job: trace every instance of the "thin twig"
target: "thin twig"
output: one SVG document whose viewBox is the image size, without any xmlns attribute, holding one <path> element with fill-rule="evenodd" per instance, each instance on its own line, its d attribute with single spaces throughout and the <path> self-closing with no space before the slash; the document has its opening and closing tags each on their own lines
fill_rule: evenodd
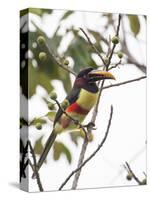
<svg viewBox="0 0 150 200">
<path fill-rule="evenodd" d="M 139 179 L 135 174 L 128 163 L 127 161 L 126 164 L 127 169 L 130 173 L 136 182 L 140 185 L 142 185 L 142 181 L 139 180 Z"/>
<path fill-rule="evenodd" d="M 119 62 L 118 62 L 114 65 L 108 68 L 110 69 L 107 70 L 111 70 L 115 68 L 116 68 L 121 64 L 122 60 L 120 58 Z"/>
<path fill-rule="evenodd" d="M 105 142 L 107 138 L 111 124 L 113 113 L 113 106 L 111 106 L 111 110 L 109 119 L 106 131 L 103 139 L 96 149 L 83 163 L 78 167 L 70 173 L 70 174 L 66 179 L 61 185 L 59 188 L 59 190 L 63 190 L 62 189 L 66 184 L 72 176 L 80 170 L 82 169 L 82 167 L 86 165 L 96 154 L 101 148 Z"/>
<path fill-rule="evenodd" d="M 38 186 L 40 191 L 44 191 L 43 188 L 40 178 L 37 167 L 36 157 L 32 146 L 30 141 L 28 141 L 29 146 L 30 148 L 31 154 L 33 158 L 33 162 L 34 164 L 32 169 L 36 177 L 37 183 Z M 30 166 L 31 164 L 31 162 L 29 161 Z"/>
<path fill-rule="evenodd" d="M 100 58 L 102 61 L 105 66 L 106 64 L 102 56 L 99 51 L 91 41 L 89 37 L 85 31 L 81 28 L 80 29 L 82 32 L 86 37 L 89 43 L 97 54 Z"/>
<path fill-rule="evenodd" d="M 109 55 L 109 59 L 107 65 L 106 66 L 106 70 L 107 70 L 111 62 L 112 57 L 114 52 L 114 50 L 116 46 L 116 44 L 114 43 L 111 51 Z M 118 37 L 119 35 L 120 26 L 121 20 L 121 14 L 119 14 L 118 21 L 118 23 L 116 31 L 116 35 L 114 35 Z"/>
<path fill-rule="evenodd" d="M 133 79 L 126 81 L 114 84 L 106 86 L 103 87 L 103 90 L 106 89 L 119 86 L 123 85 L 137 81 L 139 81 L 143 79 L 147 78 L 147 76 L 143 76 L 135 79 Z"/>
<path fill-rule="evenodd" d="M 53 59 L 58 65 L 58 66 L 62 68 L 66 71 L 74 75 L 75 76 L 77 76 L 77 74 L 71 69 L 72 68 L 61 63 L 59 59 L 56 58 L 56 57 L 50 48 L 47 43 L 45 45 L 48 51 L 48 52 Z"/>
<path fill-rule="evenodd" d="M 109 34 L 108 47 L 108 48 L 106 56 L 107 58 L 109 56 L 111 49 L 111 36 Z"/>
</svg>

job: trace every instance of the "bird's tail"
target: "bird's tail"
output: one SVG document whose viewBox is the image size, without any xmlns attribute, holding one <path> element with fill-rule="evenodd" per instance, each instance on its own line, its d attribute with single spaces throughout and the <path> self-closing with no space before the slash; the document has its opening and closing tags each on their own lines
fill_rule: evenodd
<svg viewBox="0 0 150 200">
<path fill-rule="evenodd" d="M 44 162 L 53 144 L 55 140 L 57 135 L 54 130 L 53 130 L 48 139 L 46 143 L 43 151 L 41 155 L 37 164 L 36 170 L 39 171 L 39 170 Z M 33 173 L 32 178 L 34 178 L 35 177 L 35 173 Z"/>
</svg>

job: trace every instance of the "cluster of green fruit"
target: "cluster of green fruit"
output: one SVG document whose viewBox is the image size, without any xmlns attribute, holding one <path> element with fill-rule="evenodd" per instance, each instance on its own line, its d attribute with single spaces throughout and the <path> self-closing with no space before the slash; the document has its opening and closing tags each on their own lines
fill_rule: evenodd
<svg viewBox="0 0 150 200">
<path fill-rule="evenodd" d="M 46 45 L 46 41 L 44 37 L 43 36 L 39 36 L 37 39 L 37 43 L 41 46 L 44 47 Z M 47 56 L 46 52 L 41 52 L 40 51 L 39 56 L 40 61 L 45 62 L 47 60 Z M 63 64 L 67 66 L 69 65 L 69 61 L 66 59 L 64 59 Z"/>
<path fill-rule="evenodd" d="M 112 36 L 111 42 L 115 45 L 117 45 L 120 41 L 120 40 L 118 36 L 114 36 L 113 38 Z M 120 59 L 124 58 L 123 57 L 123 52 L 122 51 L 118 51 L 117 54 L 117 55 L 119 58 Z M 104 61 L 107 65 L 109 63 L 109 59 L 110 58 L 106 57 L 105 56 Z"/>
<path fill-rule="evenodd" d="M 68 107 L 69 103 L 69 102 L 66 98 L 60 105 L 63 110 L 64 110 Z M 54 101 L 58 100 L 57 99 L 57 95 L 56 92 L 52 91 L 49 95 L 50 99 Z M 50 110 L 55 110 L 55 103 L 50 102 L 49 101 L 47 105 L 49 109 Z M 36 123 L 35 127 L 39 130 L 43 129 L 42 128 L 42 124 L 39 122 L 37 123 Z"/>
</svg>

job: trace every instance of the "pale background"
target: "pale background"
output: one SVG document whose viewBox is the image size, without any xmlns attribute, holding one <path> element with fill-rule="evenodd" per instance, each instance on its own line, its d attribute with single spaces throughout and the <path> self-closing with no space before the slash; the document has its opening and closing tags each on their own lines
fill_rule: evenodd
<svg viewBox="0 0 150 200">
<path fill-rule="evenodd" d="M 3 48 L 1 47 L 2 62 L 1 66 L 4 71 L 1 76 L 1 101 L 1 120 L 2 124 L 1 133 L 2 136 L 1 141 L 1 162 L 0 169 L 1 193 L 5 198 L 26 199 L 26 198 L 33 199 L 41 199 L 39 198 L 47 199 L 51 198 L 58 199 L 62 198 L 68 199 L 73 198 L 71 199 L 83 198 L 90 199 L 94 197 L 94 195 L 99 198 L 108 199 L 112 198 L 121 199 L 133 198 L 140 199 L 147 199 L 149 191 L 149 186 L 140 187 L 115 188 L 107 189 L 92 190 L 65 192 L 37 194 L 28 194 L 18 190 L 15 186 L 18 179 L 18 144 L 19 138 L 17 121 L 19 116 L 19 98 L 18 91 L 19 91 L 18 64 L 19 54 L 18 49 L 19 43 L 18 39 L 19 33 L 16 31 L 19 30 L 19 23 L 18 12 L 19 8 L 22 8 L 31 6 L 35 7 L 35 5 L 41 7 L 59 8 L 87 10 L 99 11 L 116 12 L 124 12 L 124 13 L 128 12 L 142 14 L 148 14 L 147 1 L 132 1 L 118 2 L 120 1 L 112 1 L 114 2 L 107 1 L 100 3 L 102 1 L 96 0 L 85 4 L 84 2 L 72 0 L 64 1 L 63 0 L 59 1 L 54 0 L 56 2 L 45 1 L 45 3 L 42 1 L 30 1 L 30 5 L 28 1 L 24 1 L 20 2 L 20 7 L 16 1 L 7 3 L 3 5 L 1 20 L 3 24 L 5 32 L 2 32 L 1 41 L 4 46 Z M 10 83 L 3 88 L 5 81 L 5 77 L 6 73 L 10 81 Z M 11 45 L 6 48 L 6 44 L 10 44 Z M 9 31 L 9 34 L 6 34 L 6 31 Z M 6 38 L 4 41 L 4 35 Z M 13 159 L 15 155 L 16 159 Z"/>
</svg>

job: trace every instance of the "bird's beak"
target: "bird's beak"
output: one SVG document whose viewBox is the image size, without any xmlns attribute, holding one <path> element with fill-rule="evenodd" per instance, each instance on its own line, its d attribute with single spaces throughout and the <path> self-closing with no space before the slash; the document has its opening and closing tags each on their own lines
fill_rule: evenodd
<svg viewBox="0 0 150 200">
<path fill-rule="evenodd" d="M 88 73 L 90 83 L 91 82 L 93 82 L 106 79 L 114 79 L 115 81 L 115 78 L 110 72 L 97 70 L 92 70 L 92 71 Z"/>
</svg>

